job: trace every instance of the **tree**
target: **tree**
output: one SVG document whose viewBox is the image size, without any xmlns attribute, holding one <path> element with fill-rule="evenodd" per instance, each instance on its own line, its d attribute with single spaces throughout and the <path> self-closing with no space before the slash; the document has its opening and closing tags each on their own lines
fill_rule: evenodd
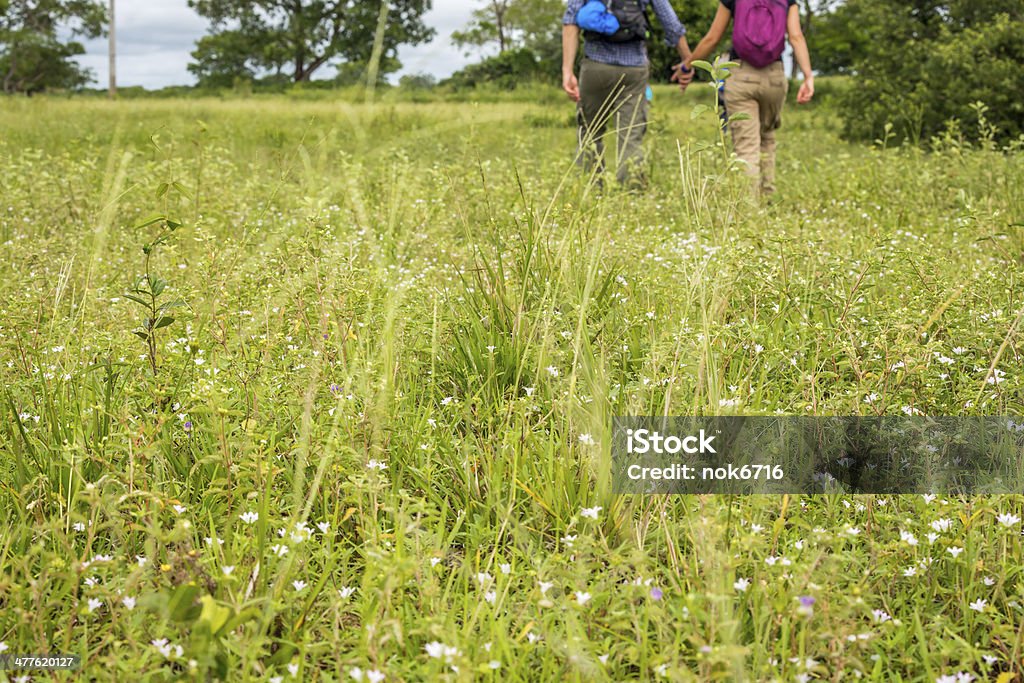
<svg viewBox="0 0 1024 683">
<path fill-rule="evenodd" d="M 1019 0 L 847 0 L 852 21 L 870 38 L 861 47 L 852 68 L 857 85 L 843 97 L 844 134 L 848 139 L 873 140 L 885 136 L 887 123 L 895 140 L 926 141 L 946 130 L 948 125 L 976 131 L 983 123 L 995 126 L 995 140 L 1011 140 L 1024 133 L 1024 104 L 1020 96 L 1024 89 L 1024 4 Z M 987 107 L 983 114 L 978 101 Z"/>
<path fill-rule="evenodd" d="M 470 51 L 495 45 L 500 55 L 511 50 L 529 49 L 544 61 L 560 48 L 560 19 L 565 6 L 563 0 L 483 0 L 483 4 L 472 12 L 470 23 L 461 31 L 454 33 L 452 38 L 454 43 Z"/>
<path fill-rule="evenodd" d="M 386 68 L 397 68 L 397 48 L 403 44 L 418 44 L 429 40 L 435 33 L 422 22 L 422 16 L 431 6 L 431 0 L 189 0 L 189 5 L 212 22 L 214 32 L 198 41 L 189 70 L 206 86 L 233 82 L 237 77 L 250 78 L 259 73 L 286 74 L 294 82 L 308 82 L 323 66 L 369 62 L 372 54 L 383 1 L 388 2 L 387 29 L 383 36 L 382 66 Z"/>
<path fill-rule="evenodd" d="M 91 74 L 75 63 L 73 58 L 84 53 L 86 49 L 73 38 L 81 36 L 93 38 L 102 35 L 108 16 L 101 0 L 0 0 L 0 76 L 4 93 L 31 93 L 45 90 L 80 87 L 91 80 Z"/>
</svg>

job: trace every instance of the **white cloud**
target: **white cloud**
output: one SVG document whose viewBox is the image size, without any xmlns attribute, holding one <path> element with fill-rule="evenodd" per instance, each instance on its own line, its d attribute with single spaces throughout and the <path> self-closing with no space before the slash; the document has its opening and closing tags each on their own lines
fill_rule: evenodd
<svg viewBox="0 0 1024 683">
<path fill-rule="evenodd" d="M 118 81 L 120 85 L 153 88 L 194 83 L 194 79 L 187 70 L 196 41 L 206 33 L 207 22 L 190 9 L 186 0 L 120 0 L 117 5 L 118 55 Z M 472 61 L 450 43 L 451 33 L 465 25 L 475 4 L 466 0 L 434 0 L 434 8 L 423 18 L 427 25 L 435 28 L 437 35 L 431 43 L 417 46 L 403 46 L 399 56 L 403 64 L 402 73 L 430 73 L 442 79 Z M 98 86 L 106 85 L 108 78 L 107 39 L 85 41 L 87 53 L 77 60 L 84 66 L 93 70 Z"/>
</svg>

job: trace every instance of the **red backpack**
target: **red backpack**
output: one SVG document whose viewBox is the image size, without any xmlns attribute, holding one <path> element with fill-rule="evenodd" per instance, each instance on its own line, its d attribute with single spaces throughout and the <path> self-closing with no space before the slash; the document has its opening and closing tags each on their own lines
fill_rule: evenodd
<svg viewBox="0 0 1024 683">
<path fill-rule="evenodd" d="M 787 29 L 787 18 L 789 7 L 787 0 L 736 0 L 733 33 L 733 51 L 738 58 L 758 68 L 764 68 L 779 60 L 784 52 Z"/>
</svg>

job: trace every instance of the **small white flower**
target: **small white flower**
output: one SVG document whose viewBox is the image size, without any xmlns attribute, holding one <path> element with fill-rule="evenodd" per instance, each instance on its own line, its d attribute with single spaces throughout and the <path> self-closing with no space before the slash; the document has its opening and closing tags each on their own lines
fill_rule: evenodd
<svg viewBox="0 0 1024 683">
<path fill-rule="evenodd" d="M 1 641 L 0 642 L 0 653 L 6 652 L 9 648 L 9 647 L 5 642 Z"/>
<path fill-rule="evenodd" d="M 231 576 L 231 575 L 235 569 L 235 566 L 223 566 L 222 571 L 225 576 Z"/>
<path fill-rule="evenodd" d="M 479 572 L 476 576 L 476 580 L 481 586 L 485 585 L 489 583 L 493 580 L 493 576 L 487 572 Z"/>
<path fill-rule="evenodd" d="M 289 663 L 286 667 L 292 677 L 296 677 L 299 670 L 299 663 Z"/>
<path fill-rule="evenodd" d="M 560 373 L 558 368 L 554 366 L 549 366 L 545 369 L 551 377 L 557 378 Z"/>
<path fill-rule="evenodd" d="M 364 678 L 364 673 L 360 667 L 354 667 L 349 670 L 349 674 L 352 679 L 360 683 Z"/>
<path fill-rule="evenodd" d="M 988 603 L 986 599 L 979 599 L 969 604 L 970 609 L 979 612 L 983 612 Z"/>
<path fill-rule="evenodd" d="M 883 610 L 875 609 L 872 613 L 873 618 L 876 623 L 885 623 L 892 620 L 891 616 Z"/>
<path fill-rule="evenodd" d="M 328 533 L 330 526 L 329 522 L 321 522 L 317 524 L 317 526 L 321 533 L 325 535 Z"/>
<path fill-rule="evenodd" d="M 596 442 L 590 433 L 585 434 L 581 434 L 579 437 L 579 442 L 585 446 L 595 446 Z"/>
<path fill-rule="evenodd" d="M 742 592 L 746 592 L 751 584 L 750 580 L 746 578 L 739 578 L 733 585 L 735 590 Z"/>
<path fill-rule="evenodd" d="M 381 683 L 385 678 L 385 674 L 377 669 L 366 671 L 367 678 L 370 683 Z"/>
<path fill-rule="evenodd" d="M 140 555 L 136 555 L 135 558 L 138 567 L 144 567 L 148 562 L 148 558 Z"/>
<path fill-rule="evenodd" d="M 550 582 L 539 581 L 539 589 L 542 595 L 546 594 L 546 592 L 552 588 L 554 584 Z"/>
<path fill-rule="evenodd" d="M 88 612 L 91 613 L 100 608 L 103 604 L 102 600 L 94 598 L 89 599 L 87 604 Z"/>
<path fill-rule="evenodd" d="M 338 593 L 342 599 L 347 599 L 354 595 L 356 591 L 356 587 L 345 586 L 339 589 Z"/>
<path fill-rule="evenodd" d="M 580 591 L 576 591 L 575 596 L 577 603 L 581 606 L 586 604 L 592 597 L 590 593 Z"/>
<path fill-rule="evenodd" d="M 430 563 L 432 567 L 433 567 L 437 566 L 442 560 L 440 559 L 442 558 L 434 557 L 430 559 Z"/>
<path fill-rule="evenodd" d="M 855 536 L 859 535 L 861 532 L 860 528 L 854 527 L 847 527 L 846 532 L 847 534 L 851 536 Z"/>
<path fill-rule="evenodd" d="M 997 516 L 997 521 L 1005 527 L 1011 527 L 1016 525 L 1020 523 L 1021 518 L 1016 515 L 1008 513 L 1004 513 Z"/>
<path fill-rule="evenodd" d="M 602 654 L 598 658 L 601 663 L 601 664 L 606 665 L 610 656 L 607 654 Z"/>
<path fill-rule="evenodd" d="M 256 522 L 259 518 L 259 514 L 256 512 L 247 512 L 240 515 L 240 519 L 245 523 L 250 525 Z"/>
<path fill-rule="evenodd" d="M 935 531 L 940 533 L 948 531 L 952 525 L 952 520 L 946 518 L 942 518 L 934 521 L 930 525 Z"/>
<path fill-rule="evenodd" d="M 296 592 L 302 592 L 306 588 L 308 584 L 304 581 L 300 580 L 295 580 L 292 584 Z"/>
<path fill-rule="evenodd" d="M 501 668 L 501 662 L 497 660 L 492 660 L 488 663 L 488 667 L 492 670 L 496 670 L 495 671 Z"/>
<path fill-rule="evenodd" d="M 495 604 L 497 595 L 495 591 L 489 591 L 484 594 L 484 600 L 493 606 Z"/>
<path fill-rule="evenodd" d="M 379 461 L 375 459 L 371 459 L 366 465 L 367 469 L 375 469 L 379 471 L 387 470 L 387 464 L 383 462 Z"/>
<path fill-rule="evenodd" d="M 124 607 L 130 611 L 134 609 L 136 605 L 136 598 L 129 596 L 124 596 L 121 601 Z"/>
<path fill-rule="evenodd" d="M 989 587 L 995 585 L 996 581 L 993 577 L 989 576 L 987 576 L 983 578 L 983 584 Z"/>
<path fill-rule="evenodd" d="M 904 531 L 900 531 L 901 540 L 902 540 L 911 546 L 917 546 L 918 542 L 917 538 L 911 533 Z"/>
<path fill-rule="evenodd" d="M 289 549 L 285 546 L 278 544 L 276 544 L 270 548 L 272 552 L 280 558 L 285 556 L 288 553 Z"/>
<path fill-rule="evenodd" d="M 961 547 L 954 546 L 947 549 L 947 553 L 948 552 L 955 558 L 959 556 L 965 550 Z"/>
<path fill-rule="evenodd" d="M 511 564 L 505 563 L 499 566 L 500 571 L 505 575 L 509 575 L 511 572 Z"/>
<path fill-rule="evenodd" d="M 588 508 L 583 508 L 580 513 L 582 517 L 588 518 L 596 520 L 599 514 L 603 508 L 599 506 Z"/>
</svg>

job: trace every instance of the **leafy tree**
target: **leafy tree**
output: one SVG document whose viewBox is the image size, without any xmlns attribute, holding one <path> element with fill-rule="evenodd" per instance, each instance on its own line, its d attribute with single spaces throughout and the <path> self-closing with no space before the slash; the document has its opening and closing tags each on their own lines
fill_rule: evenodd
<svg viewBox="0 0 1024 683">
<path fill-rule="evenodd" d="M 213 23 L 213 32 L 199 41 L 189 69 L 204 84 L 229 83 L 237 77 L 249 77 L 260 72 L 286 74 L 295 82 L 309 81 L 324 65 L 364 63 L 371 59 L 383 1 L 387 1 L 387 23 L 383 41 L 382 68 L 397 69 L 397 48 L 403 44 L 418 44 L 430 39 L 435 33 L 422 22 L 422 16 L 431 6 L 431 0 L 189 0 L 190 6 Z"/>
<path fill-rule="evenodd" d="M 1024 53 L 1024 4 L 1017 0 L 847 0 L 851 18 L 870 39 L 864 42 L 852 66 L 857 85 L 843 97 L 844 134 L 849 139 L 872 140 L 886 136 L 886 124 L 892 124 L 888 133 L 898 140 L 925 141 L 945 131 L 952 120 L 963 130 L 977 130 L 984 123 L 995 127 L 993 140 L 1010 140 L 1024 133 Z M 987 107 L 983 116 L 978 101 Z"/>
<path fill-rule="evenodd" d="M 482 4 L 472 12 L 470 23 L 463 30 L 453 34 L 453 42 L 463 48 L 478 49 L 493 45 L 497 47 L 500 54 L 510 50 L 530 49 L 542 59 L 550 58 L 560 47 L 560 20 L 565 6 L 563 0 L 482 0 Z"/>
<path fill-rule="evenodd" d="M 107 17 L 104 5 L 98 0 L 0 0 L 0 76 L 4 93 L 22 92 L 31 93 L 51 89 L 80 87 L 91 80 L 91 74 L 74 62 L 73 58 L 84 53 L 84 47 L 73 38 L 81 36 L 96 37 L 103 33 Z"/>
</svg>

